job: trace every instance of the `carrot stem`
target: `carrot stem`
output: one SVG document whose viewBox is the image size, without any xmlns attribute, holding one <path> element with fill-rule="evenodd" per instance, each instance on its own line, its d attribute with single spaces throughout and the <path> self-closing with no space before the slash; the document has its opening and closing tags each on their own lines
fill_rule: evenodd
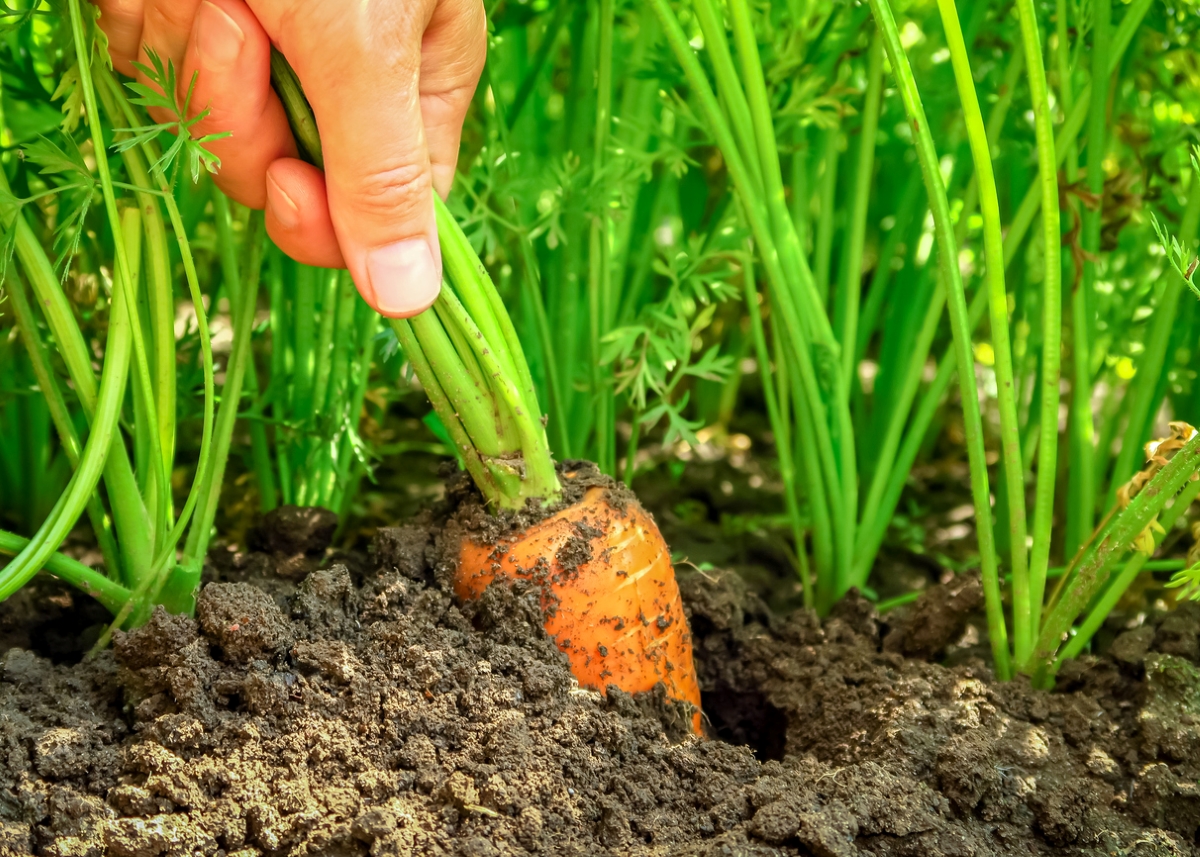
<svg viewBox="0 0 1200 857">
<path fill-rule="evenodd" d="M 514 327 L 491 278 L 443 200 L 433 196 L 445 279 L 441 293 L 431 310 L 409 320 L 392 320 L 392 326 L 408 359 L 478 488 L 490 503 L 502 508 L 521 508 L 529 499 L 552 503 L 562 494 L 529 366 Z M 304 154 L 314 165 L 323 166 L 321 144 L 312 113 L 295 74 L 278 51 L 272 54 L 272 77 Z"/>
</svg>

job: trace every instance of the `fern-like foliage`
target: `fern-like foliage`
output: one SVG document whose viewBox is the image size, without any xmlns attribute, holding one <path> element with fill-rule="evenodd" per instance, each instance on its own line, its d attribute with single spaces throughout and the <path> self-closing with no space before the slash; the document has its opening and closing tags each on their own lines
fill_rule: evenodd
<svg viewBox="0 0 1200 857">
<path fill-rule="evenodd" d="M 701 236 L 691 236 L 681 248 L 671 239 L 654 265 L 654 271 L 670 283 L 665 299 L 645 306 L 632 323 L 616 328 L 602 339 L 601 363 L 612 368 L 616 394 L 626 394 L 640 424 L 647 429 L 665 420 L 664 444 L 669 445 L 680 439 L 694 445 L 699 443 L 695 433 L 702 424 L 685 416 L 691 393 L 681 387 L 688 378 L 722 382 L 733 370 L 733 358 L 721 354 L 720 345 L 703 346 L 704 333 L 711 327 L 719 305 L 736 296 L 737 290 L 729 281 L 732 275 L 727 244 L 737 240 L 735 229 L 722 229 L 715 246 L 709 246 Z"/>
<path fill-rule="evenodd" d="M 1200 288 L 1194 280 L 1200 261 L 1193 250 L 1181 242 L 1176 236 L 1172 235 L 1152 213 L 1151 218 L 1154 229 L 1172 267 L 1177 271 L 1194 294 L 1200 299 Z M 1200 145 L 1194 145 L 1191 154 L 1191 161 L 1196 181 L 1200 181 Z"/>
<path fill-rule="evenodd" d="M 117 129 L 126 136 L 115 144 L 117 152 L 124 152 L 155 140 L 164 132 L 174 133 L 174 140 L 150 168 L 174 185 L 181 166 L 185 167 L 193 182 L 199 181 L 202 169 L 215 174 L 220 168 L 220 159 L 205 148 L 206 144 L 231 136 L 227 131 L 194 137 L 192 129 L 211 113 L 207 108 L 189 119 L 198 73 L 193 74 L 185 93 L 180 97 L 177 73 L 172 60 L 165 63 L 154 50 L 147 48 L 149 64 L 134 63 L 150 83 L 134 81 L 125 85 L 137 95 L 130 102 L 151 110 L 157 109 L 171 116 L 170 120 L 135 128 Z"/>
<path fill-rule="evenodd" d="M 0 32 L 15 31 L 37 16 L 50 14 L 45 10 L 38 9 L 41 4 L 36 0 L 31 1 L 29 8 L 23 9 L 4 0 L 0 0 Z"/>
</svg>

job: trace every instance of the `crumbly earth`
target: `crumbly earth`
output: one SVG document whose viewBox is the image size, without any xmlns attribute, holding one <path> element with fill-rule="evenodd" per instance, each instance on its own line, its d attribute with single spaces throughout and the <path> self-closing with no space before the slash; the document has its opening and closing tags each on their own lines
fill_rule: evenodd
<svg viewBox="0 0 1200 857">
<path fill-rule="evenodd" d="M 563 657 L 542 631 L 534 591 L 493 587 L 479 604 L 461 607 L 446 593 L 436 531 L 423 524 L 382 531 L 370 558 L 349 557 L 297 577 L 319 551 L 303 521 L 329 529 L 323 517 L 294 511 L 257 542 L 266 552 L 226 556 L 216 563 L 194 619 L 162 614 L 91 661 L 58 663 L 31 650 L 42 638 L 11 612 L 67 598 L 60 590 L 32 591 L 0 612 L 0 632 L 10 648 L 0 654 L 0 855 L 145 855 L 712 855 L 716 857 L 1048 854 L 1081 855 L 1192 855 L 1200 826 L 1200 612 L 1188 607 L 1120 635 L 1107 655 L 1070 666 L 1054 695 L 992 681 L 985 664 L 966 655 L 950 669 L 932 662 L 973 632 L 967 620 L 978 599 L 969 582 L 952 581 L 885 626 L 866 602 L 851 597 L 823 624 L 805 612 L 776 617 L 735 575 L 696 571 L 682 579 L 714 740 L 685 738 L 661 698 L 602 697 L 575 687 Z"/>
</svg>

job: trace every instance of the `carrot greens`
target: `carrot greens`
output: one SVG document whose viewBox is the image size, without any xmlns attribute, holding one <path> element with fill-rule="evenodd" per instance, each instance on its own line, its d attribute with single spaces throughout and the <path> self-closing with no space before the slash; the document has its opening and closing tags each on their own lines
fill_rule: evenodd
<svg viewBox="0 0 1200 857">
<path fill-rule="evenodd" d="M 391 319 L 392 330 L 473 480 L 488 501 L 500 508 L 520 508 L 529 500 L 550 504 L 557 499 L 560 489 L 537 396 L 521 343 L 493 283 L 459 226 L 439 197 L 434 199 L 445 279 L 441 294 L 431 309 L 408 320 Z M 306 157 L 317 166 L 323 165 L 321 144 L 310 109 L 287 62 L 276 55 L 272 68 L 276 88 L 283 92 L 290 123 L 298 132 Z M 311 311 L 297 310 L 297 319 L 311 320 Z"/>
</svg>

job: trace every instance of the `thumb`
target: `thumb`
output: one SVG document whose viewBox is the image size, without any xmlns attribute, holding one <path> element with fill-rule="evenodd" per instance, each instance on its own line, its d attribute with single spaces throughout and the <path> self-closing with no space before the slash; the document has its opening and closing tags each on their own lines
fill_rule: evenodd
<svg viewBox="0 0 1200 857">
<path fill-rule="evenodd" d="M 408 317 L 425 310 L 436 300 L 441 287 L 442 266 L 434 212 L 430 157 L 421 113 L 420 70 L 422 36 L 435 8 L 434 0 L 345 4 L 344 0 L 292 2 L 285 0 L 250 0 L 262 23 L 292 64 L 310 100 L 320 133 L 325 160 L 325 191 L 331 224 L 346 264 L 364 299 L 385 316 Z M 308 193 L 307 198 L 320 200 L 320 193 Z"/>
</svg>

